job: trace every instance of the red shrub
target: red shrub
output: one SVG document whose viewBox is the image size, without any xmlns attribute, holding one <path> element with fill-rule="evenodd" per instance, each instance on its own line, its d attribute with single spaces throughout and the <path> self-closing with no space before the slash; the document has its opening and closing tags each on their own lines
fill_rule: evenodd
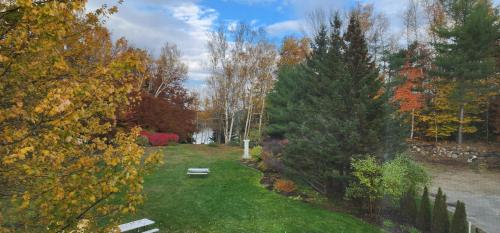
<svg viewBox="0 0 500 233">
<path fill-rule="evenodd" d="M 177 134 L 169 133 L 152 133 L 145 131 L 141 131 L 140 135 L 147 137 L 152 146 L 164 146 L 168 145 L 169 142 L 173 142 L 178 143 L 179 141 L 179 137 Z"/>
</svg>

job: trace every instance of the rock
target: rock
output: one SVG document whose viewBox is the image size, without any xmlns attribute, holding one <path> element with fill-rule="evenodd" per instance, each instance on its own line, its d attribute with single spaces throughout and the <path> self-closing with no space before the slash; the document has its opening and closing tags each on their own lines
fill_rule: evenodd
<svg viewBox="0 0 500 233">
<path fill-rule="evenodd" d="M 450 156 L 455 159 L 459 157 L 459 155 L 454 153 Z"/>
</svg>

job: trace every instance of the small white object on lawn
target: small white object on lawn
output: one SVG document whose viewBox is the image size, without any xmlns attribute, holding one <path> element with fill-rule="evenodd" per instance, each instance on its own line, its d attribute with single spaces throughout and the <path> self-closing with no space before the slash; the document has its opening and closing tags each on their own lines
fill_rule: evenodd
<svg viewBox="0 0 500 233">
<path fill-rule="evenodd" d="M 152 229 L 147 231 L 141 232 L 144 233 L 150 233 L 159 232 L 159 229 L 157 228 Z"/>
<path fill-rule="evenodd" d="M 251 140 L 246 139 L 242 141 L 244 141 L 244 150 L 243 159 L 250 159 L 249 152 L 249 141 Z"/>
<path fill-rule="evenodd" d="M 155 222 L 151 220 L 145 218 L 140 220 L 139 220 L 123 224 L 119 225 L 120 232 L 124 232 L 132 230 L 143 227 L 154 224 Z"/>
<path fill-rule="evenodd" d="M 208 168 L 188 168 L 187 176 L 188 175 L 208 175 L 209 171 L 210 172 Z"/>
</svg>

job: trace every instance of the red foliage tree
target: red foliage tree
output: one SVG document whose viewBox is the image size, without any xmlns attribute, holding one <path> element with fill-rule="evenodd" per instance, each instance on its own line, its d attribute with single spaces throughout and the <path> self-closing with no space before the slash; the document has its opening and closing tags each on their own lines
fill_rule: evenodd
<svg viewBox="0 0 500 233">
<path fill-rule="evenodd" d="M 415 111 L 423 107 L 423 94 L 417 90 L 421 83 L 423 79 L 424 75 L 422 68 L 416 67 L 411 67 L 410 63 L 406 63 L 403 68 L 399 71 L 400 76 L 405 77 L 405 81 L 400 87 L 396 88 L 394 98 L 399 102 L 400 112 L 411 112 L 411 131 L 410 138 L 413 139 L 415 119 Z"/>
<path fill-rule="evenodd" d="M 192 107 L 193 99 L 185 92 L 179 92 L 169 99 L 163 98 L 156 98 L 152 95 L 148 93 L 142 93 L 141 97 L 141 101 L 136 104 L 129 113 L 126 120 L 129 124 L 138 125 L 146 129 L 159 132 L 170 133 L 176 133 L 181 141 L 185 141 L 189 139 L 196 128 L 195 125 L 195 111 Z"/>
</svg>

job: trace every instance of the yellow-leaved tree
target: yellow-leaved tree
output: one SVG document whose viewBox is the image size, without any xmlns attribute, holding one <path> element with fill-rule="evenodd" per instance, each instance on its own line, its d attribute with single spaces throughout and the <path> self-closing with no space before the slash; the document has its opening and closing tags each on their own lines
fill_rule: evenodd
<svg viewBox="0 0 500 233">
<path fill-rule="evenodd" d="M 159 162 L 159 155 L 144 156 L 143 149 L 134 143 L 140 129 L 127 130 L 116 126 L 117 117 L 134 99 L 134 94 L 140 83 L 145 69 L 144 52 L 127 47 L 124 39 L 113 45 L 109 33 L 102 25 L 102 19 L 117 10 L 113 8 L 102 8 L 90 13 L 85 12 L 85 0 L 39 0 L 0 1 L 0 232 L 69 232 L 82 224 L 91 231 L 107 231 L 116 225 L 116 216 L 134 211 L 143 199 L 142 193 L 143 175 L 153 166 Z M 107 218 L 98 227 L 96 222 L 102 217 Z"/>
</svg>

